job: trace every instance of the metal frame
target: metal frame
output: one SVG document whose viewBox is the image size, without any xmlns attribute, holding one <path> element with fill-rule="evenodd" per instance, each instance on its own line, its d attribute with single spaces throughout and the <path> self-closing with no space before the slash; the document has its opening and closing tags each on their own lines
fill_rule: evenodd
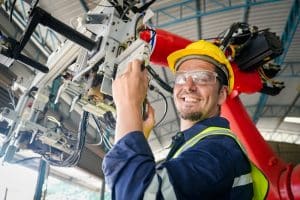
<svg viewBox="0 0 300 200">
<path fill-rule="evenodd" d="M 292 78 L 299 78 L 300 76 L 300 62 L 287 62 L 282 65 L 282 68 L 279 74 L 278 75 L 279 78 L 283 77 Z"/>
<path fill-rule="evenodd" d="M 61 42 L 58 37 L 57 34 L 50 29 L 46 27 L 41 27 L 43 26 L 39 25 L 38 24 L 37 29 L 34 33 L 34 35 L 35 35 L 42 46 L 47 45 L 48 49 L 49 48 L 51 54 L 56 48 L 57 50 L 58 45 L 62 43 Z M 23 15 L 21 17 L 23 18 L 18 18 L 18 20 L 21 20 L 23 24 L 27 24 L 26 20 L 29 16 L 28 11 L 26 11 L 25 5 L 24 1 L 20 1 Z M 45 36 L 42 35 L 42 29 L 46 29 L 46 31 Z M 49 36 L 50 38 L 51 44 L 49 44 Z"/>
<path fill-rule="evenodd" d="M 35 193 L 34 198 L 34 200 L 37 200 L 44 199 L 46 194 L 46 189 L 45 184 L 47 184 L 47 180 L 49 173 L 49 165 L 45 160 L 41 159 L 39 164 L 38 177 Z"/>
<path fill-rule="evenodd" d="M 243 22 L 247 23 L 248 21 L 250 9 L 251 8 L 249 4 L 250 4 L 251 0 L 245 0 L 246 5 L 244 9 Z"/>
<path fill-rule="evenodd" d="M 34 31 L 32 35 L 34 39 L 39 45 L 39 48 L 42 50 L 37 52 L 37 59 L 42 51 L 45 56 L 49 56 L 55 49 L 57 49 L 61 42 L 56 33 L 51 30 L 51 29 L 38 25 L 35 31 Z M 27 24 L 28 16 L 29 18 L 28 10 L 26 10 L 26 7 L 24 1 L 19 1 L 20 5 L 16 4 L 15 10 L 13 13 L 13 20 L 20 25 L 22 30 L 25 30 Z M 42 34 L 42 29 L 46 29 L 45 35 Z"/>
<path fill-rule="evenodd" d="M 210 1 L 213 3 L 218 6 L 214 9 L 210 9 L 212 10 L 206 11 L 206 9 L 207 5 L 205 3 L 204 6 L 201 10 L 197 10 L 196 11 L 197 7 L 196 5 L 190 6 L 190 4 L 197 2 L 194 0 L 186 0 L 180 2 L 174 3 L 154 10 L 155 15 L 154 19 L 155 19 L 154 25 L 160 28 L 176 24 L 176 23 L 180 23 L 185 21 L 209 15 L 241 8 L 246 8 L 246 9 L 250 7 L 269 3 L 273 3 L 283 1 L 281 0 L 247 0 L 243 3 L 237 3 L 230 0 L 229 0 L 224 3 L 219 2 L 221 1 Z M 170 19 L 166 21 L 165 21 L 161 23 L 159 21 L 159 16 L 162 15 L 166 16 Z M 187 10 L 187 9 L 192 11 L 190 15 L 183 15 L 183 11 Z M 178 10 L 176 11 L 178 12 L 174 12 L 174 9 Z M 246 18 L 244 17 L 244 19 L 248 19 Z"/>
</svg>

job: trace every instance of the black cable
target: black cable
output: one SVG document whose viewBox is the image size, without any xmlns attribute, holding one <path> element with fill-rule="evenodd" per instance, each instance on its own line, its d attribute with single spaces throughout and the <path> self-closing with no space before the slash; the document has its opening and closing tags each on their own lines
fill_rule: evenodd
<svg viewBox="0 0 300 200">
<path fill-rule="evenodd" d="M 113 6 L 116 10 L 118 13 L 121 19 L 125 21 L 129 20 L 128 19 L 128 17 L 126 17 L 126 12 L 125 14 L 124 11 L 123 6 L 122 8 L 119 4 L 118 6 L 118 2 L 114 2 L 110 0 L 107 1 L 112 5 L 113 5 Z M 121 17 L 122 15 L 124 18 Z M 123 15 L 124 14 L 124 17 Z"/>
<path fill-rule="evenodd" d="M 131 11 L 133 6 L 133 5 L 128 4 L 128 6 L 121 12 L 123 12 L 121 16 L 120 14 L 120 19 L 124 20 L 128 20 L 129 19 L 126 15 L 130 9 Z"/>
<path fill-rule="evenodd" d="M 37 5 L 39 2 L 39 0 L 37 0 L 34 2 L 33 0 L 34 4 L 35 5 L 31 5 L 31 10 L 35 9 Z M 32 2 L 30 3 L 32 4 Z"/>
<path fill-rule="evenodd" d="M 160 78 L 158 74 L 150 67 L 152 66 L 147 65 L 146 68 L 151 75 L 158 84 L 165 90 L 171 94 L 173 94 L 173 88 L 170 86 Z"/>
<path fill-rule="evenodd" d="M 8 2 L 10 1 L 5 1 L 4 3 L 4 7 L 5 11 L 8 11 L 8 6 L 9 8 Z"/>
<path fill-rule="evenodd" d="M 142 6 L 140 8 L 134 7 L 132 9 L 133 12 L 136 13 L 138 12 L 141 13 L 149 8 L 149 6 L 150 6 L 157 0 L 152 0 L 146 3 Z"/>
<path fill-rule="evenodd" d="M 230 37 L 234 39 L 242 36 L 249 36 L 247 35 L 251 36 L 253 34 L 251 33 L 243 33 L 245 34 L 240 34 L 236 36 Z M 202 40 L 209 40 L 222 39 L 225 37 L 221 36 L 223 37 L 216 36 L 218 37 L 205 38 Z"/>
<path fill-rule="evenodd" d="M 99 141 L 98 141 L 94 143 L 90 143 L 86 142 L 86 144 L 91 145 L 93 145 L 97 146 L 102 144 L 104 139 L 103 138 L 102 133 L 101 135 L 102 130 L 99 130 L 98 125 L 97 128 L 98 131 L 97 131 L 100 138 Z M 93 114 L 92 116 L 97 126 L 96 120 L 97 120 Z"/>
<path fill-rule="evenodd" d="M 115 130 L 116 125 L 116 121 L 111 111 L 106 111 L 108 112 L 104 113 L 102 120 L 102 123 L 106 125 L 106 130 L 110 132 L 114 130 Z"/>
<path fill-rule="evenodd" d="M 146 28 L 146 29 L 140 31 L 149 31 L 153 32 L 153 35 L 151 37 L 149 43 L 150 41 L 150 45 L 152 40 L 153 40 L 156 35 L 157 34 L 155 29 L 150 28 Z"/>
<path fill-rule="evenodd" d="M 17 0 L 14 0 L 12 4 L 10 9 L 9 22 L 12 22 L 12 17 L 15 6 Z"/>
<path fill-rule="evenodd" d="M 152 85 L 150 83 L 149 88 L 152 92 L 153 91 L 157 92 L 160 96 L 162 96 L 163 99 L 165 103 L 165 108 L 164 113 L 162 117 L 158 122 L 159 123 L 156 123 L 154 127 L 157 127 L 165 118 L 168 110 L 168 106 L 167 97 L 166 99 L 165 95 Z"/>
<path fill-rule="evenodd" d="M 137 39 L 137 29 L 138 27 L 137 26 L 140 20 L 143 16 L 144 15 L 139 15 L 135 22 L 134 29 L 134 37 L 136 41 Z"/>
<path fill-rule="evenodd" d="M 253 34 L 251 31 L 250 33 L 246 33 L 240 34 L 236 36 L 230 37 L 234 39 L 244 36 L 252 36 Z M 222 39 L 225 37 L 223 36 L 219 36 L 220 34 L 216 37 L 207 38 L 203 38 L 203 40 L 211 40 L 218 39 Z M 257 31 L 257 33 L 259 33 L 263 32 L 267 30 L 269 30 L 269 28 L 265 28 L 267 29 L 262 29 Z"/>
<path fill-rule="evenodd" d="M 223 51 L 225 51 L 225 50 L 229 44 L 230 40 L 231 40 L 232 36 L 237 29 L 241 26 L 241 23 L 233 23 L 227 31 L 227 32 L 221 41 L 220 46 L 219 48 Z"/>
<path fill-rule="evenodd" d="M 101 132 L 103 132 L 103 136 L 102 134 L 104 145 L 107 149 L 111 149 L 112 148 L 112 144 L 110 144 L 110 142 L 106 137 L 104 134 L 104 131 L 100 131 L 102 130 L 101 125 L 99 121 L 96 116 L 92 115 L 93 118 L 96 124 L 97 129 L 101 135 Z"/>
<path fill-rule="evenodd" d="M 85 140 L 87 132 L 87 124 L 89 116 L 89 112 L 85 111 L 84 111 L 82 115 L 81 121 L 79 127 L 79 131 L 78 136 L 79 142 L 77 144 L 74 156 L 72 156 L 71 163 L 70 162 L 71 166 L 72 166 L 76 165 L 80 158 L 85 142 Z"/>
<path fill-rule="evenodd" d="M 84 111 L 82 115 L 79 127 L 79 131 L 78 135 L 76 148 L 72 154 L 67 158 L 62 161 L 60 161 L 53 159 L 49 157 L 50 158 L 45 157 L 48 155 L 43 155 L 43 159 L 47 161 L 50 164 L 55 166 L 70 167 L 75 166 L 78 162 L 81 156 L 82 151 L 85 143 L 85 140 L 87 132 L 87 123 L 89 116 L 89 112 Z M 50 149 L 51 151 L 51 146 Z"/>
<path fill-rule="evenodd" d="M 2 37 L 4 42 L 6 39 L 4 35 L 2 33 L 0 29 L 0 39 L 2 39 Z M 0 41 L 1 41 L 2 40 L 0 40 Z"/>
<path fill-rule="evenodd" d="M 89 9 L 85 0 L 79 0 L 80 3 L 85 12 L 88 12 L 89 10 Z"/>
</svg>

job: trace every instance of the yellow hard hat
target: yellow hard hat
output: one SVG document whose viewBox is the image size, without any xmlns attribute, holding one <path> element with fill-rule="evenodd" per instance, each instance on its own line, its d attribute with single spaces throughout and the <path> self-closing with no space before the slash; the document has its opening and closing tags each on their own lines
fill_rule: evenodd
<svg viewBox="0 0 300 200">
<path fill-rule="evenodd" d="M 177 69 L 180 64 L 185 60 L 193 58 L 198 58 L 206 61 L 211 63 L 215 65 L 224 72 L 227 77 L 228 83 L 228 93 L 230 94 L 233 88 L 234 82 L 234 77 L 232 67 L 230 63 L 220 48 L 213 44 L 207 41 L 203 40 L 198 40 L 200 41 L 194 42 L 192 43 L 187 46 L 184 49 L 178 50 L 170 54 L 167 58 L 168 64 L 170 68 L 175 73 Z"/>
</svg>

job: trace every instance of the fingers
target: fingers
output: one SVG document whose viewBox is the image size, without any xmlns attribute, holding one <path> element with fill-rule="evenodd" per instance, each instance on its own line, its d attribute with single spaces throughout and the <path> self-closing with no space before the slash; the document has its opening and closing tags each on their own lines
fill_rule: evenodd
<svg viewBox="0 0 300 200">
<path fill-rule="evenodd" d="M 145 82 L 145 87 L 148 87 L 149 77 L 147 75 L 147 70 L 142 70 L 142 66 L 143 62 L 137 59 L 132 60 L 134 61 L 129 62 L 128 67 L 128 71 L 126 72 L 131 73 L 132 73 L 133 76 L 138 77 L 140 76 L 143 80 L 144 84 Z"/>
<path fill-rule="evenodd" d="M 132 74 L 134 75 L 132 76 L 137 76 L 141 75 L 143 76 L 147 76 L 147 72 L 146 70 L 142 70 L 142 66 L 143 62 L 137 59 L 134 59 L 134 60 L 128 63 L 127 67 L 122 75 L 125 74 L 133 73 Z M 147 77 L 146 77 L 147 79 L 149 78 Z"/>
<path fill-rule="evenodd" d="M 115 103 L 115 104 L 120 106 L 124 105 L 123 101 L 130 102 L 132 104 L 140 106 L 144 100 L 146 96 L 148 87 L 148 82 L 147 71 L 145 70 L 141 71 L 141 61 L 137 60 L 132 60 L 134 61 L 129 62 L 123 74 L 119 75 L 113 82 L 112 87 L 112 92 Z"/>
<path fill-rule="evenodd" d="M 143 76 L 147 76 L 147 70 L 144 70 L 144 66 L 141 65 L 144 65 L 144 62 L 137 59 L 136 59 L 132 61 L 132 69 L 131 67 L 132 72 L 136 75 L 140 75 L 141 74 Z M 145 79 L 148 79 L 148 77 L 145 77 Z"/>
<path fill-rule="evenodd" d="M 125 69 L 123 74 L 121 75 L 127 74 L 131 72 L 132 72 L 132 62 L 129 62 L 127 65 L 126 69 Z"/>
</svg>

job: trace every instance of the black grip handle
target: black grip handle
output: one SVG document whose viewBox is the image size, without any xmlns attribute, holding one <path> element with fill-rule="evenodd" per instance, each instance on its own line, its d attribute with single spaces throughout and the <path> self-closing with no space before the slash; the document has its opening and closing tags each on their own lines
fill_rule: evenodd
<svg viewBox="0 0 300 200">
<path fill-rule="evenodd" d="M 16 59 L 36 69 L 44 73 L 48 73 L 49 72 L 49 68 L 42 64 L 22 54 L 21 55 L 20 53 Z"/>
</svg>

